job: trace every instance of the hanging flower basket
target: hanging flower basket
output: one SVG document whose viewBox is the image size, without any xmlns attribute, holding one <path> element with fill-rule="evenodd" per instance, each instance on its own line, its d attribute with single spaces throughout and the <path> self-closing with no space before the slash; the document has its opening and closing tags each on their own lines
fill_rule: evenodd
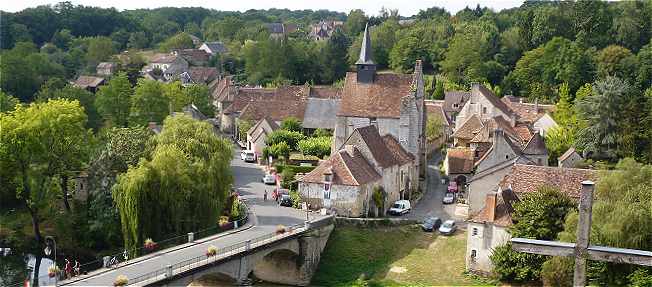
<svg viewBox="0 0 652 287">
<path fill-rule="evenodd" d="M 123 275 L 118 275 L 120 276 L 117 276 L 113 284 L 115 286 L 124 286 L 128 284 L 128 280 L 127 276 Z"/>
<path fill-rule="evenodd" d="M 286 232 L 287 231 L 285 226 L 283 225 L 277 225 L 276 230 L 276 234 L 282 234 Z"/>
<path fill-rule="evenodd" d="M 228 216 L 220 216 L 219 221 L 218 219 L 218 224 L 220 228 L 224 228 L 228 227 L 229 221 L 229 220 Z"/>
<path fill-rule="evenodd" d="M 209 257 L 215 256 L 217 253 L 217 247 L 216 247 L 212 245 L 210 246 L 209 246 L 206 252 L 206 256 Z"/>
<path fill-rule="evenodd" d="M 158 246 L 156 242 L 154 242 L 151 238 L 147 238 L 144 243 L 144 247 L 145 249 L 150 251 L 153 250 Z"/>
<path fill-rule="evenodd" d="M 48 267 L 48 276 L 51 278 L 55 277 L 60 271 L 59 267 L 56 265 L 52 265 Z"/>
</svg>

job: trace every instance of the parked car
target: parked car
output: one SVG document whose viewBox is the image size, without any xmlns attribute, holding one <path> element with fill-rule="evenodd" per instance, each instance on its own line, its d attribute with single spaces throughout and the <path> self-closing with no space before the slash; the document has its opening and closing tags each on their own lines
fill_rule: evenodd
<svg viewBox="0 0 652 287">
<path fill-rule="evenodd" d="M 455 194 L 450 192 L 446 192 L 442 201 L 445 204 L 451 204 L 455 202 Z"/>
<path fill-rule="evenodd" d="M 262 180 L 263 183 L 268 185 L 272 185 L 276 184 L 276 177 L 274 175 L 270 174 L 265 174 Z"/>
<path fill-rule="evenodd" d="M 447 220 L 440 226 L 438 230 L 439 230 L 440 234 L 445 235 L 451 235 L 455 232 L 457 228 L 456 224 L 454 220 Z"/>
<path fill-rule="evenodd" d="M 389 210 L 388 213 L 391 215 L 401 215 L 406 214 L 410 212 L 411 208 L 410 202 L 407 200 L 397 200 Z"/>
<path fill-rule="evenodd" d="M 279 203 L 281 206 L 292 207 L 293 205 L 292 200 L 289 194 L 281 194 L 280 200 Z"/>
<path fill-rule="evenodd" d="M 245 150 L 241 152 L 241 159 L 246 162 L 255 162 L 256 158 L 256 153 L 255 155 L 254 151 L 249 150 Z"/>
<path fill-rule="evenodd" d="M 430 217 L 425 220 L 424 221 L 421 226 L 423 231 L 427 232 L 431 232 L 439 228 L 442 222 L 438 217 Z"/>
</svg>

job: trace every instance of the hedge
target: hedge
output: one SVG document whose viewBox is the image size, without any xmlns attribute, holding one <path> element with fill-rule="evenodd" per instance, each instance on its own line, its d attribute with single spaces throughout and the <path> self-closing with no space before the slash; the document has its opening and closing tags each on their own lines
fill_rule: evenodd
<svg viewBox="0 0 652 287">
<path fill-rule="evenodd" d="M 290 169 L 294 171 L 296 173 L 307 173 L 311 171 L 317 167 L 315 166 L 304 166 L 290 165 L 276 164 L 275 167 L 277 173 L 282 173 L 284 169 Z"/>
</svg>

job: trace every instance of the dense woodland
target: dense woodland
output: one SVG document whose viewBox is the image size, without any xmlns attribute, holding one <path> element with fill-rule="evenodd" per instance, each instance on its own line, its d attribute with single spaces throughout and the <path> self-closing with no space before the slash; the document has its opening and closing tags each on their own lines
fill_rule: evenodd
<svg viewBox="0 0 652 287">
<path fill-rule="evenodd" d="M 650 198 L 652 150 L 652 1 L 605 2 L 593 1 L 559 2 L 527 1 L 519 7 L 498 12 L 477 6 L 452 14 L 438 7 L 424 9 L 410 17 L 399 16 L 399 11 L 382 9 L 377 15 L 365 15 L 360 9 L 344 13 L 321 10 L 294 11 L 279 9 L 233 12 L 196 8 L 167 8 L 122 11 L 62 3 L 10 13 L 2 12 L 0 27 L 0 123 L 3 129 L 0 138 L 0 190 L 3 211 L 13 207 L 25 213 L 6 218 L 15 232 L 2 239 L 32 249 L 40 240 L 40 223 L 57 232 L 64 251 L 93 253 L 139 244 L 146 236 L 155 237 L 210 224 L 212 213 L 187 226 L 184 206 L 161 205 L 156 208 L 174 210 L 166 215 L 175 224 L 155 226 L 150 230 L 139 230 L 139 219 L 148 216 L 133 199 L 142 191 L 147 196 L 157 196 L 158 185 L 172 190 L 193 185 L 192 178 L 207 176 L 197 165 L 211 166 L 220 183 L 212 193 L 195 193 L 197 199 L 188 204 L 206 204 L 205 208 L 223 209 L 231 180 L 226 164 L 231 151 L 227 143 L 206 133 L 198 134 L 197 147 L 171 142 L 186 126 L 206 130 L 205 126 L 184 118 L 166 119 L 171 131 L 154 136 L 142 127 L 150 121 L 163 122 L 168 114 L 192 102 L 208 115 L 213 114 L 206 85 L 183 87 L 177 82 L 166 84 L 140 79 L 138 72 L 145 63 L 138 53 L 149 49 L 162 52 L 192 47 L 191 35 L 206 41 L 222 41 L 229 50 L 209 63 L 225 74 L 232 74 L 241 85 L 272 86 L 307 83 L 341 85 L 345 74 L 358 57 L 362 32 L 367 22 L 371 30 L 373 57 L 380 69 L 409 74 L 417 58 L 424 61 L 428 98 L 442 100 L 445 90 L 467 90 L 473 82 L 483 83 L 498 96 L 514 95 L 558 106 L 553 118 L 561 125 L 547 135 L 546 142 L 552 160 L 573 145 L 588 158 L 587 166 L 620 169 L 634 175 L 636 168 L 644 170 L 636 178 L 644 183 L 628 189 L 635 198 Z M 528 281 L 541 279 L 541 267 L 556 275 L 566 262 L 546 263 L 541 258 L 525 259 L 506 254 L 503 280 Z M 80 75 L 93 74 L 99 61 L 119 61 L 121 70 L 95 95 L 67 84 Z M 88 170 L 91 188 L 102 191 L 81 209 L 65 197 L 71 177 L 82 170 Z M 596 265 L 592 274 L 594 282 L 605 285 L 625 283 L 629 275 L 650 279 L 652 272 L 603 265 Z M 321 20 L 345 21 L 328 41 L 314 41 L 307 36 L 311 25 Z M 271 39 L 264 23 L 295 23 L 300 29 L 278 40 Z M 560 200 L 564 215 L 557 218 L 556 229 L 543 236 L 551 240 L 566 233 L 561 226 L 566 214 L 574 214 L 564 198 Z M 627 229 L 639 235 L 637 242 L 617 246 L 649 249 L 652 231 Z M 651 226 L 652 205 L 643 203 L 636 224 Z M 509 273 L 524 262 L 534 262 L 534 269 L 522 274 Z M 623 234 L 610 233 L 597 240 L 609 244 Z M 162 174 L 178 172 L 179 181 L 164 182 Z M 219 155 L 210 156 L 200 152 L 208 146 Z M 610 277 L 601 277 L 599 270 L 610 270 Z M 623 210 L 629 202 L 617 202 Z M 605 208 L 602 220 L 611 214 Z M 572 216 L 567 229 L 573 230 Z M 101 181 L 111 177 L 109 186 Z M 127 59 L 115 55 L 129 53 Z M 150 186 L 144 192 L 137 186 Z M 214 194 L 213 201 L 202 201 Z"/>
</svg>

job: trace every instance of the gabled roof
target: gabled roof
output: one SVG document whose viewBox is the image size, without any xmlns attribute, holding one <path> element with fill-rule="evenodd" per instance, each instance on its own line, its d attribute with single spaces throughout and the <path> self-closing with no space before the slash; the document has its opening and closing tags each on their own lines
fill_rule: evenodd
<svg viewBox="0 0 652 287">
<path fill-rule="evenodd" d="M 212 81 L 218 77 L 218 71 L 216 68 L 212 67 L 190 67 L 188 73 L 193 82 L 198 83 L 206 84 Z"/>
<path fill-rule="evenodd" d="M 368 22 L 365 26 L 362 43 L 361 44 L 361 48 L 359 56 L 359 58 L 355 64 L 358 65 L 375 65 L 375 64 L 372 59 L 372 54 L 371 41 L 369 31 Z"/>
<path fill-rule="evenodd" d="M 451 148 L 447 150 L 447 158 L 448 166 L 447 172 L 450 174 L 467 174 L 472 172 L 474 167 L 474 152 L 469 148 Z"/>
<path fill-rule="evenodd" d="M 75 81 L 73 84 L 74 86 L 85 89 L 86 88 L 90 87 L 95 88 L 102 84 L 104 82 L 104 78 L 91 76 L 79 76 Z"/>
<path fill-rule="evenodd" d="M 210 58 L 210 54 L 207 52 L 203 50 L 197 49 L 184 49 L 180 50 L 176 50 L 175 53 L 176 53 L 183 58 L 189 60 L 189 61 L 202 62 L 207 62 Z"/>
<path fill-rule="evenodd" d="M 401 165 L 409 164 L 415 160 L 414 156 L 403 148 L 396 138 L 390 134 L 388 134 L 382 137 L 384 142 L 386 146 L 391 152 L 397 162 Z"/>
<path fill-rule="evenodd" d="M 222 42 L 205 42 L 204 45 L 205 45 L 214 53 L 222 53 L 226 52 L 226 48 Z"/>
<path fill-rule="evenodd" d="M 543 139 L 540 135 L 539 133 L 535 133 L 530 139 L 525 146 L 525 147 L 522 152 L 526 155 L 546 155 L 549 153 L 548 152 Z"/>
<path fill-rule="evenodd" d="M 575 154 L 574 153 L 579 155 L 579 153 L 577 153 L 574 147 L 570 147 L 570 148 L 559 157 L 558 156 L 558 161 L 563 161 L 565 160 L 573 154 Z"/>
<path fill-rule="evenodd" d="M 250 102 L 262 100 L 267 99 L 272 99 L 276 91 L 275 89 L 249 88 L 238 88 L 233 96 L 232 103 L 222 112 L 225 114 L 236 113 L 241 111 Z M 225 96 L 228 96 L 228 90 L 227 92 Z"/>
<path fill-rule="evenodd" d="M 376 126 L 372 125 L 366 127 L 356 128 L 349 138 L 350 139 L 354 137 L 356 133 L 360 135 L 360 137 L 364 142 L 370 151 L 374 159 L 380 167 L 388 167 L 399 164 L 397 160 L 396 160 L 380 135 Z M 344 145 L 348 145 L 348 138 L 344 144 Z"/>
<path fill-rule="evenodd" d="M 524 141 L 526 142 L 527 141 L 532 137 L 533 133 L 528 126 L 529 125 L 523 124 L 517 124 L 513 129 L 515 130 L 518 136 L 519 137 Z"/>
<path fill-rule="evenodd" d="M 541 187 L 546 186 L 557 188 L 562 192 L 573 198 L 579 198 L 581 189 L 581 182 L 587 180 L 596 180 L 598 177 L 598 172 L 594 170 L 571 168 L 565 168 L 533 165 L 515 164 L 510 171 L 501 181 L 498 185 L 503 189 L 511 189 L 516 195 L 520 195 L 535 192 Z"/>
<path fill-rule="evenodd" d="M 300 120 L 304 118 L 306 106 L 306 101 L 302 99 L 298 99 L 293 101 L 289 100 L 278 100 L 271 98 L 273 99 L 262 99 L 249 101 L 246 105 L 240 112 L 240 118 L 246 120 L 252 120 L 256 121 L 266 117 L 275 121 L 281 121 L 286 118 L 290 117 L 294 117 Z M 227 110 L 236 103 L 234 102 Z"/>
<path fill-rule="evenodd" d="M 471 94 L 470 92 L 462 91 L 445 91 L 444 104 L 444 111 L 449 112 L 459 112 L 463 106 L 469 98 Z M 456 104 L 458 105 L 457 107 L 453 106 Z"/>
<path fill-rule="evenodd" d="M 458 138 L 465 139 L 469 139 L 469 140 L 474 138 L 476 133 L 483 127 L 482 123 L 480 119 L 476 114 L 473 114 L 453 133 L 453 137 Z"/>
<path fill-rule="evenodd" d="M 496 194 L 496 203 L 495 207 L 493 211 L 493 219 L 490 213 L 492 213 L 488 206 L 485 205 L 479 212 L 472 216 L 470 221 L 476 223 L 491 223 L 499 226 L 508 227 L 512 225 L 512 219 L 511 214 L 514 210 L 513 203 L 518 201 L 518 199 L 511 191 L 507 190 Z"/>
<path fill-rule="evenodd" d="M 376 171 L 367 161 L 358 149 L 351 146 L 348 151 L 345 149 L 340 150 L 335 153 L 328 159 L 324 161 L 316 168 L 309 173 L 299 179 L 299 181 L 309 183 L 324 183 L 324 173 L 332 173 L 333 176 L 332 183 L 338 185 L 342 185 L 357 186 L 380 180 L 381 176 Z"/>
<path fill-rule="evenodd" d="M 373 83 L 358 84 L 356 73 L 352 72 L 348 72 L 346 76 L 342 96 L 342 101 L 337 116 L 367 117 L 388 118 L 400 118 L 400 111 L 401 99 L 411 93 L 412 75 L 389 73 L 380 73 L 376 74 Z"/>
<path fill-rule="evenodd" d="M 309 97 L 325 99 L 341 99 L 342 95 L 342 90 L 343 89 L 330 86 L 311 86 L 309 92 Z"/>
<path fill-rule="evenodd" d="M 502 100 L 511 110 L 515 112 L 520 122 L 532 123 L 538 120 L 542 116 L 546 113 L 552 112 L 556 109 L 554 105 L 549 105 L 533 103 L 528 103 L 522 102 L 522 98 L 510 98 L 504 97 Z"/>
<path fill-rule="evenodd" d="M 511 115 L 515 113 L 508 107 L 508 106 L 489 90 L 484 87 L 484 86 L 477 84 L 473 85 L 472 93 L 474 91 L 473 90 L 477 90 L 478 94 L 486 98 L 493 106 L 497 108 L 506 115 Z"/>
<path fill-rule="evenodd" d="M 339 108 L 340 100 L 336 99 L 308 98 L 302 122 L 302 126 L 305 128 L 312 129 L 320 128 L 325 129 L 334 129 L 336 125 L 336 119 L 335 115 Z"/>
<path fill-rule="evenodd" d="M 178 58 L 178 56 L 173 54 L 156 54 L 151 58 L 150 63 L 154 63 L 167 64 L 175 62 Z"/>
</svg>

